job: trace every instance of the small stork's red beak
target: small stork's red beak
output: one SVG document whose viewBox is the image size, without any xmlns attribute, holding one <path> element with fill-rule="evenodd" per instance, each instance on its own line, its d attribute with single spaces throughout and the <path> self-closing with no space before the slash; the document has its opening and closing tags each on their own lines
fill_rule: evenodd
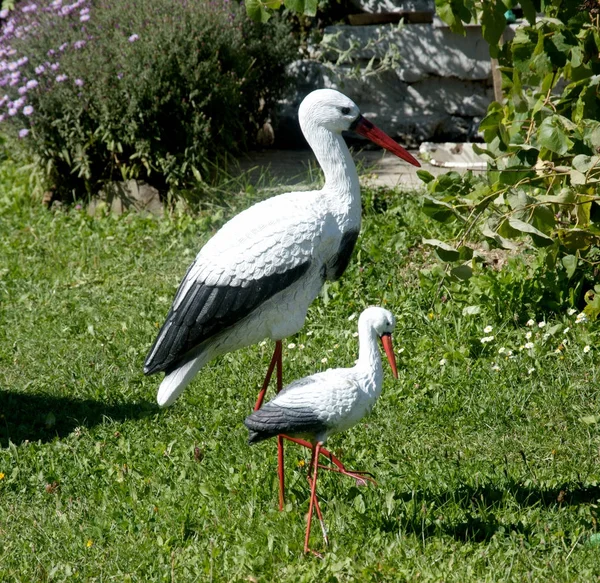
<svg viewBox="0 0 600 583">
<path fill-rule="evenodd" d="M 418 167 L 421 166 L 417 159 L 380 129 L 361 115 L 357 119 L 352 125 L 350 129 L 363 136 L 380 146 L 391 152 L 400 158 Z"/>
<path fill-rule="evenodd" d="M 393 373 L 394 378 L 398 378 L 397 366 L 396 365 L 395 355 L 393 351 L 392 341 L 391 334 L 385 332 L 381 337 L 382 344 L 387 357 L 389 363 Z"/>
</svg>

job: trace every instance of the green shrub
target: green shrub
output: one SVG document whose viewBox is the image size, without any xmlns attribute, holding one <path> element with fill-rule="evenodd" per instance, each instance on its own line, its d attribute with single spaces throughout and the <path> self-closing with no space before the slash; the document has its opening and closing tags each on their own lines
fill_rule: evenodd
<svg viewBox="0 0 600 583">
<path fill-rule="evenodd" d="M 176 190 L 208 178 L 213 162 L 222 154 L 246 148 L 286 84 L 285 66 L 294 56 L 294 42 L 282 20 L 265 26 L 251 22 L 236 2 L 220 1 L 153 0 L 152 4 L 138 0 L 77 0 L 72 4 L 46 0 L 37 4 L 22 4 L 5 23 L 0 41 L 0 81 L 6 91 L 0 109 L 2 128 L 20 138 L 52 186 L 64 198 L 77 198 L 97 191 L 104 181 L 127 178 L 141 178 L 163 190 Z"/>
</svg>

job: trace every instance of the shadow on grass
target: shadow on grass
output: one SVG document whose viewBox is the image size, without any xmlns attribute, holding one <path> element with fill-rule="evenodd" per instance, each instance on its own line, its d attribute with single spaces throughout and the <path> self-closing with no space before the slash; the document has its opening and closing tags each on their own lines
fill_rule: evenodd
<svg viewBox="0 0 600 583">
<path fill-rule="evenodd" d="M 502 485 L 488 485 L 476 487 L 462 486 L 455 490 L 438 493 L 419 491 L 400 495 L 396 497 L 412 504 L 412 513 L 404 518 L 390 517 L 384 519 L 382 529 L 387 531 L 400 530 L 425 538 L 447 535 L 464 542 L 486 542 L 496 535 L 509 536 L 511 533 L 528 537 L 533 531 L 521 522 L 508 522 L 497 517 L 504 515 L 507 506 L 553 508 L 594 504 L 600 502 L 600 486 L 575 483 L 549 488 L 535 485 L 525 485 L 515 480 L 510 480 Z M 464 511 L 460 520 L 444 519 L 447 508 L 453 508 L 452 515 L 456 510 L 456 506 Z"/>
<path fill-rule="evenodd" d="M 8 447 L 9 440 L 17 445 L 26 440 L 45 442 L 68 435 L 78 426 L 91 427 L 102 423 L 106 420 L 119 421 L 142 418 L 156 413 L 158 409 L 155 403 L 146 401 L 118 403 L 107 403 L 89 399 L 83 400 L 39 394 L 27 394 L 0 390 L 0 447 Z"/>
</svg>

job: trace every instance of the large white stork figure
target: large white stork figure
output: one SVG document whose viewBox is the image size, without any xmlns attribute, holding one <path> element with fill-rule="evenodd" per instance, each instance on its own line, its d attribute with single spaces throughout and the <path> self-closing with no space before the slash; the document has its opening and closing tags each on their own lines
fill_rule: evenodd
<svg viewBox="0 0 600 583">
<path fill-rule="evenodd" d="M 355 367 L 330 369 L 293 382 L 287 386 L 270 401 L 243 421 L 249 430 L 249 443 L 253 444 L 277 435 L 285 434 L 295 438 L 302 437 L 309 438 L 312 445 L 312 454 L 308 474 L 311 492 L 304 551 L 310 552 L 309 542 L 313 509 L 316 509 L 326 544 L 328 540 L 325 527 L 316 496 L 317 473 L 319 468 L 318 457 L 322 446 L 331 435 L 349 429 L 370 412 L 382 391 L 383 371 L 377 339 L 381 340 L 394 376 L 398 377 L 395 358 L 392 347 L 391 334 L 395 326 L 395 319 L 392 313 L 380 307 L 371 307 L 362 312 L 358 322 L 359 342 L 359 357 Z"/>
<path fill-rule="evenodd" d="M 275 365 L 278 370 L 278 391 L 282 387 L 281 370 L 282 339 L 299 331 L 304 323 L 309 305 L 317 296 L 324 282 L 340 279 L 348 264 L 359 233 L 361 221 L 361 202 L 358 174 L 341 132 L 351 129 L 414 165 L 421 166 L 412 155 L 362 116 L 356 104 L 337 90 L 321 89 L 310 93 L 299 107 L 300 126 L 325 175 L 325 185 L 321 190 L 285 193 L 256 204 L 231 219 L 202 248 L 181 282 L 172 305 L 145 362 L 145 374 L 166 372 L 156 397 L 160 407 L 172 404 L 191 380 L 206 363 L 218 356 L 269 338 L 276 341 L 275 352 L 255 408 L 260 407 Z M 280 508 L 283 504 L 283 441 L 279 439 Z M 333 462 L 343 469 L 338 459 Z"/>
</svg>

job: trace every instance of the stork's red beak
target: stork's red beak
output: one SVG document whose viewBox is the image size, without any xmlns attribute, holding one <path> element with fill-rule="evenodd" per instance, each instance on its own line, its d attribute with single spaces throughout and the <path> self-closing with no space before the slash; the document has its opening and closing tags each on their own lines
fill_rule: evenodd
<svg viewBox="0 0 600 583">
<path fill-rule="evenodd" d="M 389 363 L 393 373 L 394 378 L 398 378 L 397 366 L 396 365 L 395 355 L 393 351 L 392 341 L 391 334 L 386 333 L 381 336 L 381 340 Z"/>
<path fill-rule="evenodd" d="M 400 158 L 418 167 L 421 166 L 417 159 L 380 129 L 361 115 L 357 119 L 352 125 L 350 129 L 363 136 L 380 146 L 391 152 Z"/>
</svg>

